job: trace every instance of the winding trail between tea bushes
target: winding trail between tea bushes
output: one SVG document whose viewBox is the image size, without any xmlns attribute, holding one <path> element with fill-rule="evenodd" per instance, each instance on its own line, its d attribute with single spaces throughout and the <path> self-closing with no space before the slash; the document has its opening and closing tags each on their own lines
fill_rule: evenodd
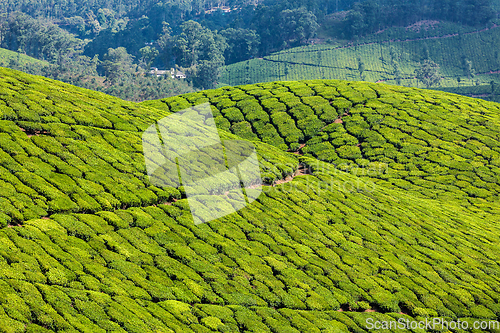
<svg viewBox="0 0 500 333">
<path fill-rule="evenodd" d="M 357 310 L 352 310 L 351 306 L 343 305 L 337 310 L 335 311 L 340 312 L 356 312 L 375 313 L 389 313 L 383 311 L 375 304 L 370 304 L 371 309 Z M 398 312 L 398 314 L 405 315 L 409 315 L 408 311 L 404 308 L 403 311 Z"/>
</svg>

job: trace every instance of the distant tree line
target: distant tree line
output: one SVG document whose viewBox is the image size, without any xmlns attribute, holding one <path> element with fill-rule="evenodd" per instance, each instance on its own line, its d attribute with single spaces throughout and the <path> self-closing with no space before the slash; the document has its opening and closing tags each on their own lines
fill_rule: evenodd
<svg viewBox="0 0 500 333">
<path fill-rule="evenodd" d="M 26 54 L 36 58 L 56 63 L 61 63 L 68 53 L 79 46 L 82 41 L 76 38 L 65 30 L 54 24 L 48 21 L 30 18 L 30 16 L 17 12 L 10 15 L 2 17 L 0 24 L 0 46 L 4 48 Z"/>
<path fill-rule="evenodd" d="M 95 77 L 96 86 L 126 85 L 132 82 L 139 86 L 138 80 L 154 66 L 160 68 L 177 68 L 187 75 L 186 82 L 170 82 L 174 85 L 207 89 L 217 85 L 221 70 L 224 65 L 266 55 L 276 51 L 307 44 L 315 37 L 321 26 L 328 31 L 332 14 L 342 11 L 331 38 L 352 39 L 392 26 L 403 26 L 425 19 L 440 19 L 470 25 L 483 25 L 497 15 L 492 7 L 492 0 L 379 0 L 356 1 L 352 0 L 221 0 L 171 1 L 147 0 L 67 0 L 63 1 L 43 0 L 2 0 L 0 6 L 0 47 L 19 52 L 50 62 L 51 66 L 45 69 L 46 75 L 78 82 L 82 85 L 94 84 L 92 80 L 81 78 L 82 74 Z M 358 64 L 361 77 L 365 64 Z"/>
<path fill-rule="evenodd" d="M 194 91 L 192 86 L 188 82 L 184 82 L 167 77 L 163 79 L 158 79 L 145 74 L 149 69 L 148 64 L 144 65 L 144 58 L 142 65 L 134 63 L 134 56 L 130 55 L 124 47 L 108 48 L 101 58 L 96 55 L 90 57 L 83 54 L 84 41 L 78 38 L 46 19 L 35 19 L 23 13 L 16 12 L 9 14 L 0 15 L 0 47 L 28 55 L 32 57 L 46 61 L 45 65 L 37 63 L 23 66 L 13 58 L 7 65 L 11 68 L 56 79 L 79 86 L 100 91 L 130 100 L 156 99 Z"/>
<path fill-rule="evenodd" d="M 369 0 L 354 3 L 351 9 L 343 22 L 342 21 L 344 37 L 351 38 L 375 32 L 383 28 L 394 26 L 403 26 L 411 24 L 421 20 L 432 19 L 449 21 L 471 26 L 482 26 L 496 16 L 496 14 L 492 6 L 492 0 L 396 0 Z"/>
</svg>

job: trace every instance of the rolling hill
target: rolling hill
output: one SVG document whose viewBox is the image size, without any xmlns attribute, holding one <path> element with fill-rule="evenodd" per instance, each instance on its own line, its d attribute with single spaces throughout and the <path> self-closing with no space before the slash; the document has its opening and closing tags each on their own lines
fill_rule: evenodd
<svg viewBox="0 0 500 333">
<path fill-rule="evenodd" d="M 477 84 L 489 84 L 492 80 L 499 83 L 500 58 L 495 46 L 500 42 L 498 32 L 500 28 L 495 23 L 487 28 L 478 30 L 436 21 L 423 21 L 406 28 L 392 28 L 363 38 L 358 41 L 342 44 L 338 43 L 307 46 L 285 50 L 260 58 L 237 63 L 226 66 L 221 82 L 231 86 L 281 80 L 332 79 L 349 80 L 360 80 L 372 82 L 382 82 L 414 87 L 425 87 L 415 79 L 414 71 L 424 59 L 428 58 L 440 65 L 440 71 L 443 77 L 441 87 L 473 86 Z M 472 78 L 465 73 L 466 60 L 469 60 L 476 75 Z M 360 61 L 364 70 L 360 73 Z M 456 81 L 459 76 L 462 82 Z"/>
<path fill-rule="evenodd" d="M 500 104 L 445 93 L 385 85 L 329 80 L 267 83 L 203 91 L 156 101 L 135 103 L 12 70 L 0 69 L 0 332 L 367 332 L 366 320 L 419 320 L 439 316 L 453 321 L 496 320 L 500 313 L 499 267 Z M 253 140 L 265 184 L 258 199 L 236 213 L 195 226 L 182 188 L 159 188 L 149 184 L 141 142 L 142 131 L 167 115 L 209 101 L 221 138 Z"/>
<path fill-rule="evenodd" d="M 16 52 L 12 51 L 2 48 L 0 48 L 0 67 L 15 67 L 27 69 L 31 68 L 34 70 L 41 68 L 41 67 L 49 65 L 48 61 L 39 60 L 21 53 Z"/>
</svg>

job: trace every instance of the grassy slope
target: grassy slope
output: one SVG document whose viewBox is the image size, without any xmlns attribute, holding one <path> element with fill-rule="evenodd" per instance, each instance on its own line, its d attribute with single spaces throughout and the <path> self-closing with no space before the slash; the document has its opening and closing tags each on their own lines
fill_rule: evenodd
<svg viewBox="0 0 500 333">
<path fill-rule="evenodd" d="M 414 71 L 423 58 L 427 47 L 430 59 L 439 64 L 444 78 L 440 85 L 444 87 L 457 87 L 457 77 L 461 77 L 461 85 L 472 85 L 476 84 L 464 76 L 462 61 L 463 55 L 471 61 L 477 74 L 474 79 L 486 84 L 493 80 L 498 81 L 497 75 L 489 75 L 490 71 L 500 70 L 500 62 L 495 46 L 500 42 L 499 27 L 492 27 L 484 31 L 469 31 L 462 28 L 441 23 L 428 30 L 422 29 L 415 31 L 402 28 L 389 30 L 368 37 L 354 45 L 321 45 L 302 47 L 287 50 L 267 56 L 262 59 L 255 59 L 234 64 L 227 66 L 221 80 L 224 84 L 235 85 L 281 80 L 326 79 L 363 80 L 373 82 L 382 81 L 392 84 L 397 84 L 397 77 L 401 78 L 399 85 L 418 87 L 418 83 L 414 76 Z M 361 78 L 358 68 L 358 57 L 364 62 L 365 70 Z M 398 61 L 401 74 L 395 77 L 393 61 Z"/>
<path fill-rule="evenodd" d="M 8 70 L 1 70 L 0 171 L 3 227 L 0 231 L 0 332 L 44 331 L 213 332 L 365 332 L 365 318 L 391 319 L 441 315 L 451 318 L 495 318 L 500 314 L 498 222 L 498 197 L 499 113 L 497 104 L 442 93 L 336 81 L 268 84 L 206 91 L 158 101 L 135 104 L 61 83 Z M 258 200 L 240 211 L 213 222 L 194 226 L 186 202 L 177 190 L 150 187 L 145 174 L 139 135 L 150 123 L 186 106 L 210 100 L 223 137 L 233 137 L 224 130 L 274 145 L 258 144 L 262 171 L 270 178 L 284 178 L 300 161 L 309 165 L 314 173 L 274 187 L 266 186 Z M 474 167 L 470 170 L 439 167 L 442 172 L 475 186 L 482 186 L 478 179 L 489 176 L 483 199 L 463 190 L 449 178 L 436 180 L 434 175 L 418 174 L 420 181 L 405 189 L 389 183 L 398 176 L 390 160 L 364 156 L 370 143 L 382 142 L 381 153 L 391 160 L 403 151 L 409 160 L 435 153 L 449 154 L 458 149 Z M 377 166 L 386 164 L 389 170 L 363 175 L 339 171 L 314 149 L 316 144 L 336 145 L 339 138 L 346 138 L 343 146 L 357 147 L 356 125 L 370 129 L 359 147 L 362 157 L 345 156 L 331 162 L 348 165 L 362 164 L 369 160 Z M 386 127 L 414 126 L 415 140 L 404 138 L 413 146 L 401 148 Z M 284 152 L 302 144 L 306 157 Z M 437 128 L 446 138 L 431 138 Z M 385 143 L 375 135 L 377 131 L 388 136 Z M 436 166 L 427 165 L 423 172 L 431 173 Z M 343 121 L 327 127 L 341 114 Z M 463 141 L 464 151 L 452 146 Z M 397 103 L 410 97 L 415 102 Z M 438 188 L 427 190 L 427 182 Z M 272 120 L 266 128 L 266 114 Z"/>
<path fill-rule="evenodd" d="M 500 102 L 500 91 L 498 83 L 494 82 L 493 88 L 491 84 L 485 84 L 476 86 L 456 87 L 448 87 L 438 88 L 438 90 L 449 92 L 462 95 L 471 97 L 484 99 L 489 101 Z"/>
<path fill-rule="evenodd" d="M 0 49 L 0 66 L 9 66 L 10 61 L 15 61 L 18 66 L 27 66 L 31 65 L 38 66 L 48 65 L 48 62 L 36 59 L 20 53 L 1 48 Z"/>
</svg>

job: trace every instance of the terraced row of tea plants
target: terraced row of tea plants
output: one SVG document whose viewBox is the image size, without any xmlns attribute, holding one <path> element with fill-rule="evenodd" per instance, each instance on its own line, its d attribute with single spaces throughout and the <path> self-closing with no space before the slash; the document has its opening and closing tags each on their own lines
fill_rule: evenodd
<svg viewBox="0 0 500 333">
<path fill-rule="evenodd" d="M 440 65 L 440 72 L 443 76 L 440 87 L 457 87 L 457 77 L 460 77 L 462 85 L 474 85 L 479 82 L 487 83 L 498 78 L 488 74 L 492 71 L 500 70 L 500 58 L 495 46 L 500 43 L 499 27 L 493 26 L 485 30 L 465 32 L 450 28 L 444 29 L 435 28 L 427 33 L 423 30 L 413 35 L 406 29 L 393 29 L 359 42 L 346 45 L 317 45 L 286 50 L 258 59 L 254 59 L 227 66 L 220 81 L 231 86 L 281 80 L 331 79 L 350 80 L 359 80 L 373 82 L 381 81 L 392 84 L 416 87 L 425 87 L 415 77 L 414 71 L 424 59 L 428 58 Z M 464 71 L 466 59 L 472 62 L 472 67 L 477 75 L 470 79 Z M 364 70 L 360 73 L 360 62 Z"/>
<path fill-rule="evenodd" d="M 431 91 L 425 93 L 416 89 L 376 84 L 322 80 L 299 82 L 279 82 L 223 88 L 163 100 L 144 103 L 158 108 L 171 107 L 177 104 L 187 107 L 191 102 L 210 100 L 219 127 L 249 140 L 260 140 L 286 150 L 296 151 L 336 165 L 343 170 L 378 178 L 380 183 L 419 193 L 432 198 L 447 198 L 466 199 L 478 207 L 489 206 L 496 201 L 500 193 L 500 124 L 498 116 L 500 112 L 498 104 Z"/>
<path fill-rule="evenodd" d="M 437 121 L 447 135 L 474 134 L 468 141 L 498 138 L 499 105 L 449 94 L 380 85 L 334 81 L 282 82 L 205 91 L 163 100 L 136 104 L 38 77 L 0 69 L 1 126 L 0 155 L 4 227 L 0 229 L 0 332 L 315 332 L 367 332 L 366 320 L 421 320 L 436 316 L 462 321 L 493 320 L 500 316 L 499 215 L 492 207 L 498 206 L 498 197 L 487 197 L 483 203 L 460 201 L 456 195 L 433 197 L 419 194 L 425 186 L 406 190 L 391 185 L 395 167 L 379 173 L 360 174 L 365 159 L 375 167 L 392 164 L 378 159 L 340 157 L 334 160 L 314 158 L 316 153 L 295 154 L 285 150 L 296 149 L 303 153 L 320 143 L 331 144 L 329 128 L 345 127 L 346 147 L 356 147 L 352 137 L 362 144 L 379 141 L 374 133 L 363 139 L 355 135 L 356 110 L 369 108 L 382 117 L 378 127 L 361 128 L 385 134 L 384 126 L 408 107 L 408 125 L 417 127 L 414 133 L 435 132 L 429 124 Z M 235 133 L 256 143 L 262 174 L 269 180 L 288 179 L 275 186 L 264 186 L 260 197 L 242 210 L 210 222 L 195 226 L 182 188 L 156 188 L 148 181 L 140 139 L 143 129 L 171 113 L 205 102 L 211 103 L 222 138 L 237 139 Z M 495 172 L 498 148 L 487 141 L 475 153 L 489 171 Z M 290 179 L 301 163 L 310 171 Z M 425 110 L 441 105 L 443 118 Z M 467 172 L 479 177 L 484 170 L 476 168 Z M 452 112 L 457 119 L 456 127 L 451 126 Z"/>
<path fill-rule="evenodd" d="M 498 284 L 498 227 L 489 220 L 469 214 L 458 206 L 442 206 L 429 199 L 417 199 L 403 193 L 379 188 L 370 193 L 350 192 L 339 187 L 319 190 L 324 182 L 357 182 L 356 176 L 323 173 L 317 176 L 304 176 L 275 188 L 267 188 L 257 202 L 235 214 L 210 223 L 194 226 L 185 199 L 166 205 L 121 209 L 93 214 L 53 214 L 50 218 L 25 221 L 23 227 L 1 229 L 0 272 L 0 329 L 8 332 L 41 331 L 60 331 L 103 332 L 107 331 L 136 332 L 307 332 L 366 331 L 366 319 L 391 320 L 442 316 L 454 320 L 495 319 L 500 311 Z"/>
<path fill-rule="evenodd" d="M 142 144 L 142 132 L 155 121 L 168 113 L 123 102 L 100 93 L 92 92 L 58 83 L 48 84 L 47 80 L 26 75 L 13 75 L 11 71 L 3 70 L 0 80 L 0 207 L 0 226 L 20 223 L 25 220 L 41 217 L 60 212 L 93 212 L 131 206 L 143 206 L 180 198 L 181 194 L 176 188 L 161 189 L 151 185 L 146 175 Z M 271 178 L 280 178 L 291 171 L 286 168 L 294 167 L 299 163 L 292 157 L 280 156 L 270 146 L 258 145 L 263 172 Z M 284 166 L 279 169 L 275 165 Z"/>
</svg>

